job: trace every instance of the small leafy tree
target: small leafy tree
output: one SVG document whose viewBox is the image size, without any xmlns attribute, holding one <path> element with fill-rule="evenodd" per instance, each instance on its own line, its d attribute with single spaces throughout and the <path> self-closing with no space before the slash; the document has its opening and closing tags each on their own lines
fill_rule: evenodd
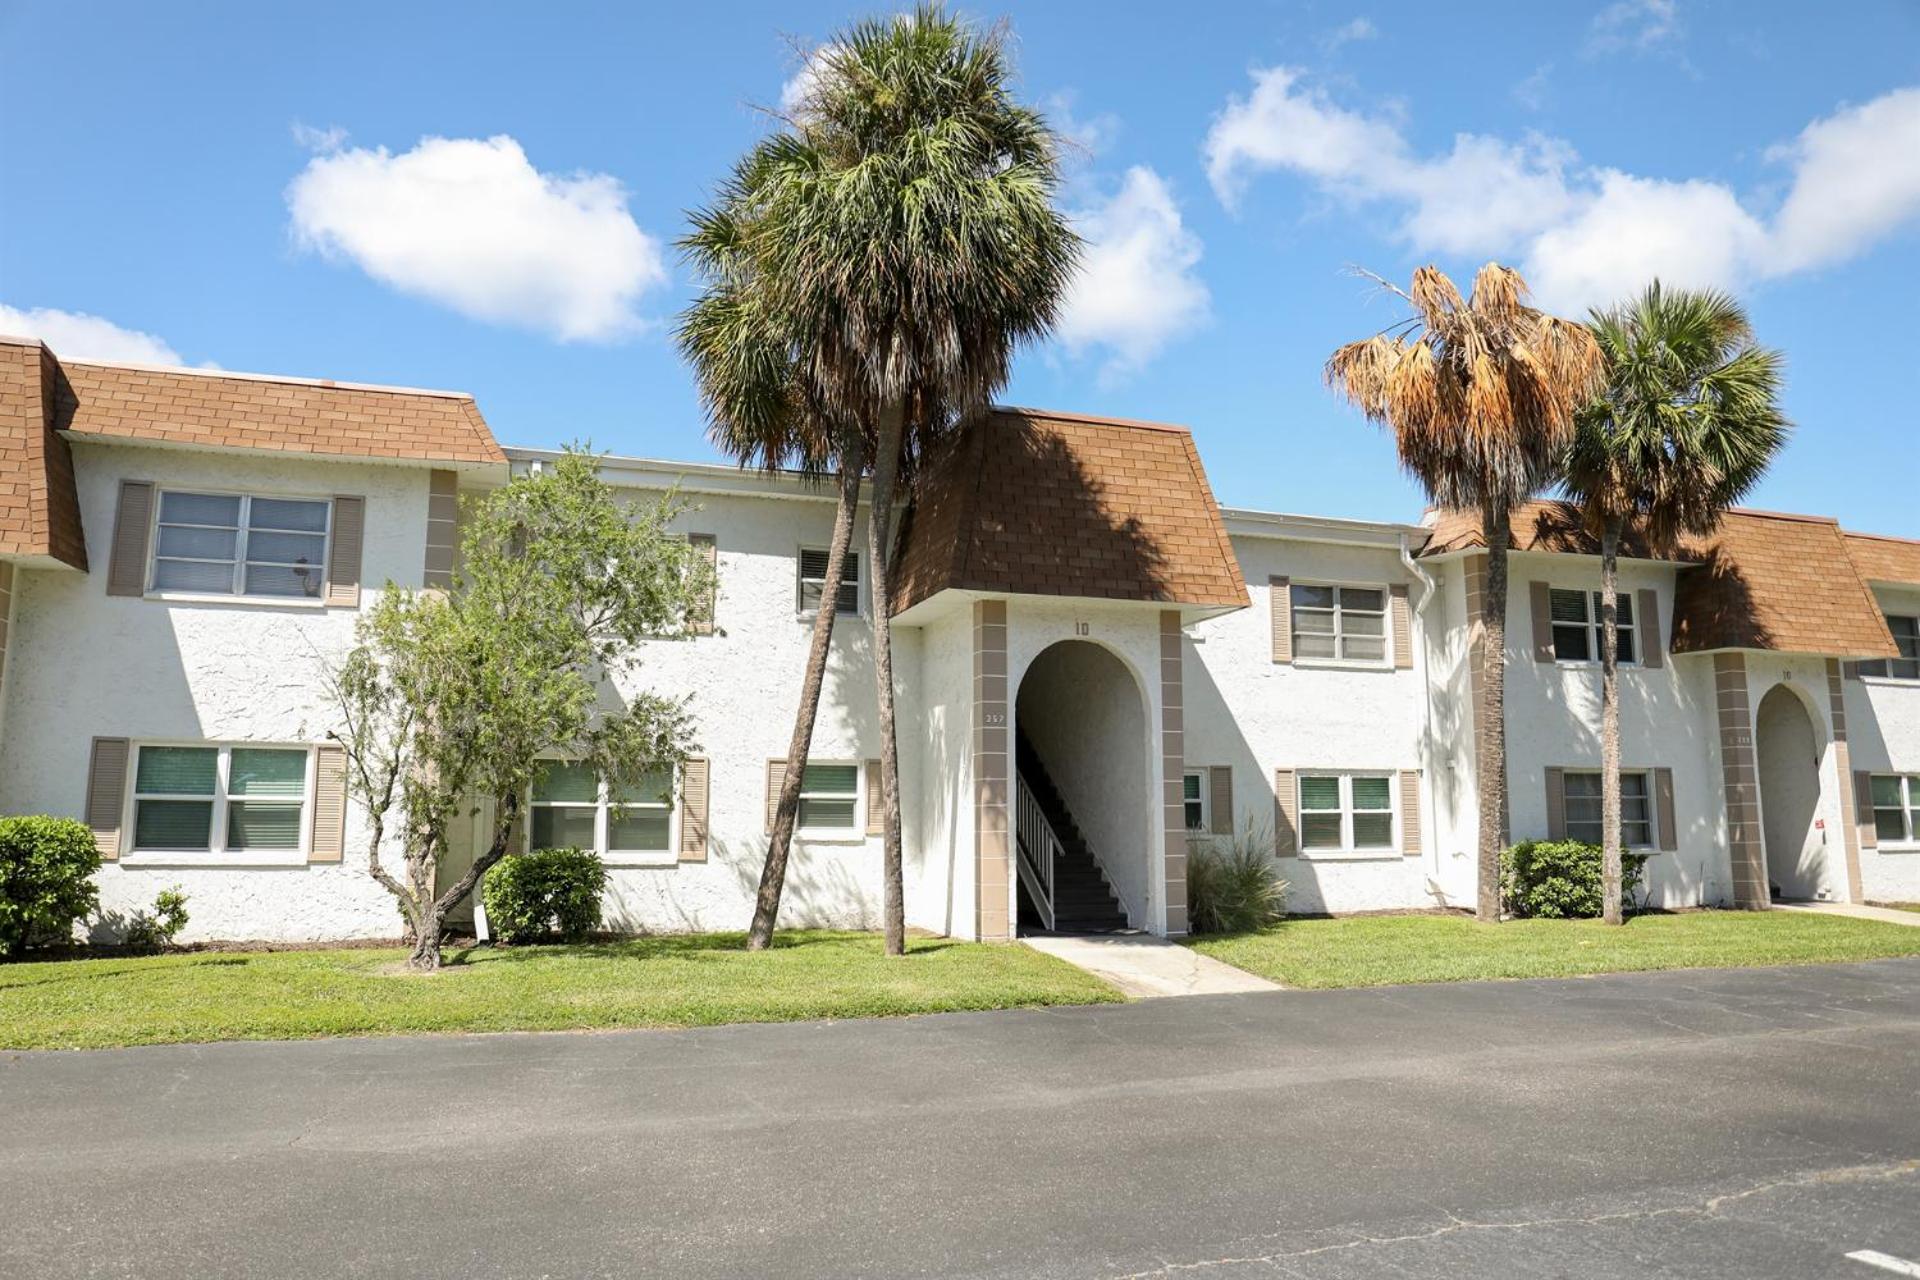
<svg viewBox="0 0 1920 1280">
<path fill-rule="evenodd" d="M 692 721 L 684 702 L 649 693 L 616 693 L 613 678 L 636 669 L 641 641 L 683 634 L 711 588 L 709 572 L 690 546 L 667 527 L 683 505 L 672 496 L 634 510 L 623 508 L 587 453 L 569 449 L 558 461 L 464 506 L 460 566 L 451 592 L 386 590 L 360 621 L 356 648 L 330 673 L 344 728 L 332 736 L 345 748 L 349 793 L 370 815 L 369 874 L 397 898 L 413 943 L 410 968 L 438 969 L 445 917 L 506 852 L 542 756 L 586 762 L 618 792 L 654 768 L 677 766 L 693 747 Z M 442 890 L 437 875 L 457 819 L 484 801 L 491 821 L 469 869 Z M 391 870 L 384 860 L 390 845 L 398 848 L 401 866 Z"/>
</svg>

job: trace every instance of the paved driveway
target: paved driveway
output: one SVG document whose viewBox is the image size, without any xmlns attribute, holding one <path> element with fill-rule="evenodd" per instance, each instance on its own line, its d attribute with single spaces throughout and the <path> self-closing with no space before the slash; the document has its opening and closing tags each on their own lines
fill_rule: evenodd
<svg viewBox="0 0 1920 1280">
<path fill-rule="evenodd" d="M 1174 1276 L 1886 1276 L 1843 1255 L 1860 1248 L 1920 1260 L 1920 960 L 1865 965 L 1342 992 L 1227 995 L 1098 1008 L 672 1032 L 253 1044 L 0 1056 L 0 1274 L 26 1276 Z"/>
</svg>

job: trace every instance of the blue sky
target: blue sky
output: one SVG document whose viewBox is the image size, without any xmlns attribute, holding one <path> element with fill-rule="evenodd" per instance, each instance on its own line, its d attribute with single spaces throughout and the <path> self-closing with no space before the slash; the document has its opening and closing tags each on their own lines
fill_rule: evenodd
<svg viewBox="0 0 1920 1280">
<path fill-rule="evenodd" d="M 1328 350 L 1394 320 L 1397 310 L 1344 268 L 1358 263 L 1400 280 L 1424 260 L 1464 274 L 1491 257 L 1522 266 L 1545 302 L 1572 314 L 1625 293 L 1650 274 L 1738 290 L 1762 339 L 1788 353 L 1788 407 L 1800 430 L 1754 504 L 1839 515 L 1851 527 L 1919 537 L 1910 315 L 1920 270 L 1920 4 L 1895 0 L 1829 6 L 1725 0 L 1598 0 L 1545 5 L 1330 3 L 1187 6 L 1055 0 L 965 11 L 1012 22 L 1023 91 L 1080 140 L 1066 201 L 1095 245 L 1058 341 L 1022 355 L 1006 401 L 1189 424 L 1220 498 L 1232 506 L 1407 519 L 1421 507 L 1384 438 L 1328 397 L 1318 373 Z M 472 391 L 503 441 L 547 445 L 583 438 L 614 452 L 709 459 L 695 393 L 669 337 L 692 284 L 672 249 L 685 215 L 763 129 L 806 45 L 872 8 L 795 4 L 497 6 L 0 3 L 0 330 L 37 330 L 66 352 Z"/>
</svg>

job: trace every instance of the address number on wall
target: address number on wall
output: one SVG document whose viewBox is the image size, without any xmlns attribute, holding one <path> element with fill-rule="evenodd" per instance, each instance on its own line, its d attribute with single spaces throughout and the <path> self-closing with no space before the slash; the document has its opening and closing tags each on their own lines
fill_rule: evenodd
<svg viewBox="0 0 1920 1280">
<path fill-rule="evenodd" d="M 1085 621 L 1076 621 L 1074 624 L 1074 634 L 1078 636 L 1086 636 L 1090 635 L 1090 623 Z"/>
</svg>

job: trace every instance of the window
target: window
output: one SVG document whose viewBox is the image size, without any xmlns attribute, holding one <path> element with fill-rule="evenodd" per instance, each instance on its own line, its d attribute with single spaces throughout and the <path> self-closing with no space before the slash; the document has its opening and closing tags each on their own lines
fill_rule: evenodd
<svg viewBox="0 0 1920 1280">
<path fill-rule="evenodd" d="M 802 778 L 798 822 L 799 828 L 816 831 L 855 831 L 856 823 L 859 779 L 859 766 L 852 764 L 823 764 L 807 763 Z"/>
<path fill-rule="evenodd" d="M 1920 842 L 1920 776 L 1874 775 L 1871 779 L 1873 818 L 1878 839 L 1883 842 L 1900 843 Z"/>
<path fill-rule="evenodd" d="M 1597 771 L 1567 771 L 1563 777 L 1566 834 L 1568 839 L 1596 845 L 1602 844 L 1604 835 L 1602 792 L 1603 775 Z M 1621 775 L 1622 808 L 1622 843 L 1624 847 L 1651 848 L 1654 844 L 1651 792 L 1648 775 L 1644 772 L 1623 771 Z"/>
<path fill-rule="evenodd" d="M 1387 592 L 1380 588 L 1295 584 L 1291 588 L 1293 642 L 1295 658 L 1380 663 L 1387 659 L 1385 627 Z"/>
<path fill-rule="evenodd" d="M 1555 658 L 1562 662 L 1599 662 L 1601 655 L 1602 593 L 1567 589 L 1553 589 L 1550 593 L 1551 625 Z M 1617 659 L 1622 665 L 1636 662 L 1637 649 L 1632 593 L 1616 592 Z"/>
<path fill-rule="evenodd" d="M 647 772 L 637 784 L 617 790 L 604 784 L 587 765 L 575 762 L 555 761 L 544 764 L 532 787 L 528 826 L 530 848 L 576 847 L 607 855 L 627 853 L 662 853 L 671 849 L 672 795 L 670 771 L 664 768 Z"/>
<path fill-rule="evenodd" d="M 1298 782 L 1301 846 L 1304 850 L 1339 851 L 1389 850 L 1395 847 L 1391 776 L 1383 774 L 1347 775 L 1347 774 L 1302 775 Z"/>
<path fill-rule="evenodd" d="M 1208 830 L 1208 802 L 1205 776 L 1199 772 L 1186 772 L 1183 778 L 1183 800 L 1185 827 L 1190 832 L 1203 832 Z"/>
<path fill-rule="evenodd" d="M 296 851 L 302 847 L 308 786 L 308 751 L 303 748 L 143 745 L 138 748 L 134 792 L 134 848 L 136 852 L 217 852 Z"/>
<path fill-rule="evenodd" d="M 802 615 L 810 617 L 818 610 L 827 570 L 828 551 L 820 548 L 801 548 L 798 560 L 798 609 Z M 859 555 L 850 550 L 845 555 L 842 578 L 836 601 L 836 613 L 856 615 L 859 611 Z"/>
<path fill-rule="evenodd" d="M 1920 617 L 1893 615 L 1887 615 L 1886 622 L 1903 657 L 1860 663 L 1860 674 L 1908 680 L 1920 680 Z"/>
<path fill-rule="evenodd" d="M 332 503 L 326 500 L 271 498 L 246 495 L 162 491 L 159 499 L 151 587 L 156 591 L 319 599 L 324 586 L 327 545 Z"/>
</svg>

